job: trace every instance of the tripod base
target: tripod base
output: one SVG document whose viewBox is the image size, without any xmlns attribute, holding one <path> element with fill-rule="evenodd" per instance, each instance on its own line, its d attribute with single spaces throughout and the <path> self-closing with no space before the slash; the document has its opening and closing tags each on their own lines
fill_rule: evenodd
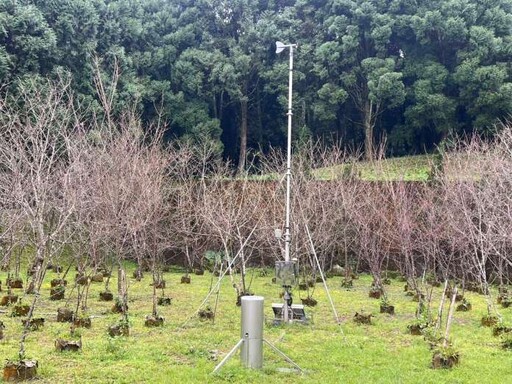
<svg viewBox="0 0 512 384">
<path fill-rule="evenodd" d="M 218 372 L 230 359 L 243 344 L 245 341 L 242 337 L 232 349 L 224 358 L 215 368 L 212 373 Z M 292 360 L 283 352 L 267 340 L 263 339 L 263 342 L 267 344 L 271 349 L 279 355 L 286 361 L 291 364 L 294 368 L 302 374 L 304 371 Z M 252 368 L 251 366 L 247 368 Z"/>
</svg>

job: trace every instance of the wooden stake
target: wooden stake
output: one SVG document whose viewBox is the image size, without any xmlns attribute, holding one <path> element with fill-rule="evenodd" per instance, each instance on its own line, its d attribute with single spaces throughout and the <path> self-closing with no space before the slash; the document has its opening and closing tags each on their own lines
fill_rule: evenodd
<svg viewBox="0 0 512 384">
<path fill-rule="evenodd" d="M 443 347 L 446 347 L 447 345 L 448 338 L 451 325 L 453 316 L 453 314 L 455 307 L 455 302 L 457 293 L 457 289 L 455 286 L 452 296 L 450 304 L 448 317 L 447 320 L 444 339 L 443 343 Z"/>
<path fill-rule="evenodd" d="M 440 303 L 438 310 L 438 316 L 436 321 L 435 328 L 436 332 L 438 331 L 441 325 L 442 321 L 442 317 L 444 304 L 445 300 L 446 292 L 448 285 L 448 280 L 445 280 L 444 288 L 443 291 Z"/>
</svg>

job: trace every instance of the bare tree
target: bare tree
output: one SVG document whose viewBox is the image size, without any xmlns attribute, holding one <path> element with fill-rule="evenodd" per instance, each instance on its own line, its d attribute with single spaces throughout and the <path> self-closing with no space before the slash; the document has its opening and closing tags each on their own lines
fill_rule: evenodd
<svg viewBox="0 0 512 384">
<path fill-rule="evenodd" d="M 248 287 L 245 279 L 246 267 L 251 255 L 250 249 L 247 245 L 247 241 L 253 234 L 258 225 L 257 212 L 260 208 L 260 194 L 254 192 L 246 176 L 237 179 L 233 181 L 225 181 L 228 169 L 224 168 L 204 182 L 204 192 L 202 206 L 202 213 L 203 219 L 207 224 L 208 233 L 218 240 L 223 255 L 235 289 L 238 297 L 248 294 Z M 235 265 L 240 272 L 240 280 L 235 282 L 234 271 Z M 238 254 L 238 261 L 233 260 Z"/>
<path fill-rule="evenodd" d="M 128 257 L 135 259 L 140 266 L 148 259 L 153 260 L 163 247 L 162 242 L 168 241 L 161 231 L 162 226 L 168 215 L 167 180 L 167 165 L 170 160 L 161 145 L 161 135 L 153 133 L 151 138 L 144 134 L 136 117 L 127 115 L 124 120 L 116 122 L 116 131 L 106 133 L 98 132 L 98 139 L 94 146 L 91 161 L 87 166 L 87 176 L 86 181 L 89 189 L 91 205 L 85 208 L 90 216 L 87 226 L 97 232 L 103 244 L 110 244 L 118 265 L 122 269 L 121 261 Z M 121 287 L 119 294 L 126 297 L 126 289 Z M 123 299 L 123 312 L 126 318 L 126 303 Z"/>
<path fill-rule="evenodd" d="M 62 237 L 75 208 L 62 198 L 62 192 L 70 187 L 72 181 L 69 176 L 69 169 L 74 159 L 68 156 L 68 147 L 70 132 L 80 124 L 73 107 L 73 101 L 68 91 L 68 83 L 62 82 L 55 84 L 47 81 L 43 87 L 30 82 L 21 86 L 19 99 L 9 100 L 8 96 L 0 100 L 1 119 L 0 162 L 1 166 L 0 179 L 0 199 L 12 228 L 14 224 L 21 230 L 16 235 L 25 242 L 33 247 L 35 254 L 30 261 L 32 278 L 27 293 L 35 293 L 28 316 L 29 321 L 33 315 L 41 285 L 45 274 L 46 264 L 52 260 L 66 241 Z M 20 341 L 19 355 L 22 360 L 25 355 L 25 342 L 29 329 L 26 325 Z"/>
<path fill-rule="evenodd" d="M 488 264 L 494 251 L 494 245 L 496 230 L 500 224 L 493 211 L 494 199 L 489 198 L 493 176 L 488 170 L 491 153 L 487 149 L 487 144 L 474 137 L 469 143 L 463 143 L 461 148 L 457 151 L 447 154 L 447 162 L 451 167 L 450 172 L 444 178 L 444 191 L 450 206 L 444 205 L 450 216 L 449 225 L 451 226 L 452 240 L 457 246 L 453 246 L 463 257 L 468 275 L 477 281 L 483 294 L 486 296 L 487 310 L 489 316 L 496 311 L 489 288 L 488 271 Z M 453 180 L 452 174 L 459 175 L 457 179 Z M 460 175 L 466 175 L 463 179 Z"/>
<path fill-rule="evenodd" d="M 384 189 L 380 184 L 371 182 L 359 183 L 359 187 L 356 193 L 358 198 L 350 208 L 350 220 L 354 224 L 356 240 L 354 244 L 355 251 L 359 253 L 361 258 L 367 263 L 373 278 L 372 289 L 376 297 L 381 297 L 377 292 L 384 293 L 384 287 L 382 281 L 383 262 L 388 258 L 391 247 L 390 237 L 387 232 L 389 228 L 392 224 L 391 219 L 391 209 L 389 196 L 386 195 Z"/>
<path fill-rule="evenodd" d="M 218 167 L 219 161 L 216 157 L 216 145 L 208 141 L 193 144 L 188 141 L 180 141 L 174 145 L 172 150 L 174 154 L 170 174 L 170 181 L 171 218 L 169 224 L 169 229 L 174 241 L 169 247 L 185 255 L 186 271 L 183 282 L 189 281 L 189 274 L 197 264 L 202 264 L 202 256 L 208 248 L 213 249 L 208 243 L 210 242 L 202 212 L 207 179 L 209 174 Z"/>
<path fill-rule="evenodd" d="M 419 234 L 419 223 L 418 218 L 421 217 L 421 197 L 424 192 L 423 184 L 417 183 L 407 183 L 402 181 L 386 182 L 385 184 L 391 203 L 391 222 L 386 231 L 390 234 L 390 239 L 393 252 L 397 256 L 395 259 L 397 263 L 405 266 L 405 274 L 408 279 L 408 283 L 416 293 L 416 296 L 421 305 L 423 296 L 422 289 L 418 283 L 417 278 L 426 273 L 427 265 L 426 261 L 422 252 L 419 252 L 418 242 Z M 421 267 L 420 273 L 416 270 Z"/>
</svg>

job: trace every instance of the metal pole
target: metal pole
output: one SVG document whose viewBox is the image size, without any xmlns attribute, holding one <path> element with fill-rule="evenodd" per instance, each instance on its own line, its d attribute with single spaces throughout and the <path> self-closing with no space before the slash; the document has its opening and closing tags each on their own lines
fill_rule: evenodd
<svg viewBox="0 0 512 384">
<path fill-rule="evenodd" d="M 294 44 L 289 45 L 289 75 L 288 110 L 287 114 L 288 118 L 287 141 L 287 161 L 286 184 L 286 210 L 285 233 L 285 261 L 290 261 L 290 245 L 291 241 L 290 224 L 291 186 L 291 147 L 292 125 L 292 97 L 293 75 L 293 50 Z"/>
<path fill-rule="evenodd" d="M 332 308 L 335 319 L 337 324 L 340 324 L 340 319 L 337 312 L 332 298 L 328 287 L 320 264 L 319 261 L 309 229 L 307 224 L 305 224 L 305 228 L 309 241 L 312 253 L 315 259 L 318 270 L 322 279 L 322 281 Z"/>
<path fill-rule="evenodd" d="M 288 362 L 292 365 L 302 373 L 304 372 L 298 365 L 285 354 L 276 347 L 271 343 L 265 339 L 263 339 L 264 342 L 271 347 L 274 351 L 280 355 Z"/>
<path fill-rule="evenodd" d="M 234 354 L 240 347 L 244 342 L 244 339 L 240 339 L 238 342 L 232 349 L 216 367 L 215 367 L 213 372 L 211 373 L 216 373 L 219 369 L 223 367 L 225 364 Z"/>
<path fill-rule="evenodd" d="M 291 161 L 292 153 L 291 149 L 292 137 L 292 126 L 293 106 L 292 102 L 293 88 L 293 52 L 294 44 L 289 44 L 289 78 L 288 101 L 288 110 L 287 115 L 288 119 L 287 136 L 287 160 L 286 183 L 286 208 L 285 231 L 285 261 L 289 263 L 290 259 L 291 231 L 290 225 L 291 197 L 291 178 L 292 174 L 291 169 Z M 286 323 L 290 322 L 291 318 L 291 308 L 289 308 L 288 301 L 289 297 L 288 287 L 285 287 L 285 293 L 283 309 L 283 322 Z"/>
</svg>

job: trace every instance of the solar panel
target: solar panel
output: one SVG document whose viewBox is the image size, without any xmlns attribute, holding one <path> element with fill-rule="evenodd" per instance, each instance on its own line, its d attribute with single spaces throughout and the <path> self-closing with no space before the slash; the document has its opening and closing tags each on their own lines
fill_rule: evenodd
<svg viewBox="0 0 512 384">
<path fill-rule="evenodd" d="M 291 306 L 292 320 L 296 321 L 305 322 L 307 321 L 307 319 L 304 308 L 304 305 L 296 304 L 292 304 Z M 274 314 L 275 320 L 281 320 L 283 316 L 283 313 L 282 315 L 284 304 L 282 303 L 272 303 L 272 307 Z"/>
</svg>

